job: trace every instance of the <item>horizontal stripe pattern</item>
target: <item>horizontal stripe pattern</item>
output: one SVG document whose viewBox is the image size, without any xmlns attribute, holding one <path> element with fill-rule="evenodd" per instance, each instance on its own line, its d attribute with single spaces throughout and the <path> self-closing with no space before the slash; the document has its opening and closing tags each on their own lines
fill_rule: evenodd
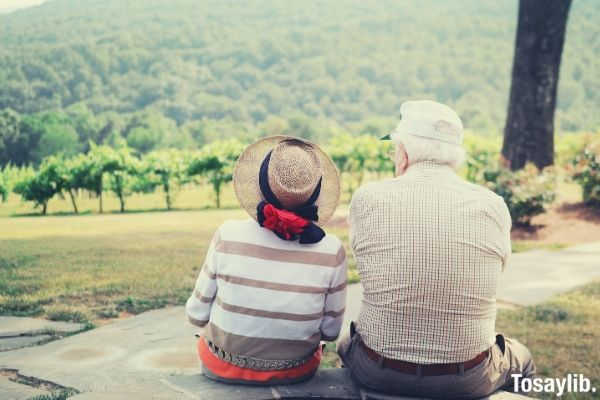
<svg viewBox="0 0 600 400">
<path fill-rule="evenodd" d="M 305 245 L 280 239 L 270 231 L 260 227 L 255 221 L 229 221 L 222 225 L 215 235 L 206 255 L 205 265 L 199 275 L 194 292 L 186 304 L 186 310 L 192 323 L 199 326 L 208 325 L 204 333 L 209 340 L 230 353 L 266 359 L 299 359 L 314 352 L 322 336 L 329 338 L 338 336 L 342 324 L 345 304 L 347 268 L 344 249 L 339 240 L 329 234 L 318 244 Z"/>
<path fill-rule="evenodd" d="M 274 261 L 303 264 L 316 265 L 326 267 L 338 267 L 345 258 L 345 252 L 342 246 L 337 254 L 331 254 L 308 251 L 297 251 L 287 250 L 247 243 L 232 241 L 220 240 L 215 247 L 217 252 L 235 255 L 241 255 L 245 257 L 252 257 L 270 261 Z"/>
<path fill-rule="evenodd" d="M 283 312 L 277 312 L 261 310 L 239 306 L 229 304 L 224 302 L 217 296 L 216 302 L 221 308 L 229 312 L 247 315 L 275 319 L 279 319 L 293 321 L 310 321 L 319 320 L 323 316 L 323 312 L 308 314 L 298 314 Z"/>
<path fill-rule="evenodd" d="M 199 292 L 198 291 L 194 291 L 194 296 L 200 301 L 204 303 L 212 303 L 212 302 L 215 298 L 215 296 L 208 297 L 204 296 Z"/>
<path fill-rule="evenodd" d="M 207 338 L 216 345 L 226 351 L 235 354 L 242 354 L 247 356 L 271 360 L 291 360 L 302 359 L 314 352 L 321 339 L 320 333 L 315 333 L 306 339 L 300 340 L 265 338 L 240 335 L 228 332 L 211 322 L 207 326 L 205 333 Z"/>
<path fill-rule="evenodd" d="M 188 315 L 188 319 L 190 323 L 198 327 L 203 327 L 207 325 L 209 321 L 210 320 L 199 320 L 192 317 Z"/>
</svg>

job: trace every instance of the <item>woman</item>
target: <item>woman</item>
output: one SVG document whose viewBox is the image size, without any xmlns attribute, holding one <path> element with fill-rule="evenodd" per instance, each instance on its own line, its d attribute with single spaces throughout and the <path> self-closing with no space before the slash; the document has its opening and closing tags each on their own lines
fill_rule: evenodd
<svg viewBox="0 0 600 400">
<path fill-rule="evenodd" d="M 346 259 L 344 249 L 339 239 L 333 235 L 327 235 L 317 224 L 323 224 L 332 216 L 338 203 L 340 191 L 339 175 L 331 159 L 316 145 L 293 137 L 277 136 L 262 139 L 246 148 L 240 157 L 234 171 L 233 181 L 237 199 L 253 219 L 228 221 L 219 227 L 213 238 L 193 293 L 186 303 L 186 312 L 192 324 L 205 328 L 198 342 L 198 350 L 205 376 L 219 381 L 268 385 L 299 382 L 310 378 L 317 370 L 321 357 L 320 340 L 333 341 L 338 337 L 343 320 L 346 294 Z"/>
</svg>

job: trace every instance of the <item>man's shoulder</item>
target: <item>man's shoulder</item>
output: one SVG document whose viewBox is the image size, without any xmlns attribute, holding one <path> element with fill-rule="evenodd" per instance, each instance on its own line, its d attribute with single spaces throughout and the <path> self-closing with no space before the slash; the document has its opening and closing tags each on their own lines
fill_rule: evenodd
<svg viewBox="0 0 600 400">
<path fill-rule="evenodd" d="M 470 192 L 474 195 L 480 197 L 484 201 L 486 201 L 490 204 L 496 206 L 500 205 L 505 206 L 505 203 L 503 198 L 488 188 L 484 186 L 473 183 L 463 179 L 461 179 L 464 189 L 465 190 Z"/>
<path fill-rule="evenodd" d="M 382 180 L 365 183 L 357 189 L 352 196 L 353 200 L 356 199 L 370 196 L 371 194 L 378 193 L 387 192 L 397 190 L 397 185 L 394 184 L 397 183 L 397 178 L 390 178 Z"/>
</svg>

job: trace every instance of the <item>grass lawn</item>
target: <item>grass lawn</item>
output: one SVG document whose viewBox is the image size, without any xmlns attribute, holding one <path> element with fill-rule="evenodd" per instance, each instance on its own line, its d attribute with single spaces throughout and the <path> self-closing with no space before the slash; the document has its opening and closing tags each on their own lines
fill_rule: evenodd
<svg viewBox="0 0 600 400">
<path fill-rule="evenodd" d="M 209 242 L 216 227 L 226 219 L 247 217 L 240 209 L 137 212 L 118 214 L 116 200 L 109 197 L 104 201 L 110 213 L 73 216 L 24 216 L 0 219 L 0 315 L 37 316 L 60 320 L 91 321 L 97 325 L 118 318 L 156 308 L 183 303 L 191 292 Z M 530 347 L 543 375 L 561 377 L 568 373 L 581 373 L 595 381 L 595 385 L 600 389 L 600 281 L 560 296 L 547 303 L 534 307 L 499 312 L 497 327 L 499 331 L 519 339 Z M 348 206 L 342 206 L 338 218 L 326 230 L 337 235 L 348 244 L 348 234 L 343 218 Z M 181 193 L 177 207 L 193 207 L 197 193 Z M 160 195 L 156 195 L 149 203 L 138 199 L 131 199 L 131 205 L 152 204 L 146 208 L 162 207 Z M 68 202 L 54 199 L 49 212 L 68 212 Z M 515 251 L 522 251 L 537 247 L 535 241 L 515 241 Z M 0 206 L 4 215 L 20 214 L 12 198 L 10 203 Z M 337 359 L 330 346 L 325 357 L 326 364 L 333 365 Z M 350 281 L 358 281 L 354 261 L 350 259 Z M 545 243 L 541 247 L 558 250 L 564 245 Z M 233 197 L 229 192 L 225 205 L 234 206 Z M 91 201 L 81 209 L 93 209 L 96 203 Z"/>
</svg>

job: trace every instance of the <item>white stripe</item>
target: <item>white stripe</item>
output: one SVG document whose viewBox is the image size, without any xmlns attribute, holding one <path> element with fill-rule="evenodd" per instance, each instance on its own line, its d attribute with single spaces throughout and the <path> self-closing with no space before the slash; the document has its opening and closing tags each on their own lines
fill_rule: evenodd
<svg viewBox="0 0 600 400">
<path fill-rule="evenodd" d="M 325 317 L 322 322 L 321 326 L 321 330 L 323 334 L 330 337 L 334 336 L 338 336 L 340 332 L 344 317 L 343 315 L 335 318 L 329 317 Z"/>
<path fill-rule="evenodd" d="M 276 291 L 260 288 L 244 286 L 230 283 L 225 281 L 219 280 L 218 284 L 219 286 L 218 295 L 224 302 L 233 305 L 267 311 L 278 312 L 283 312 L 297 314 L 314 314 L 322 311 L 324 302 L 324 294 L 303 293 Z"/>
<path fill-rule="evenodd" d="M 193 294 L 187 301 L 185 307 L 187 315 L 197 320 L 208 320 L 211 313 L 211 305 L 207 303 L 200 302 Z"/>
<path fill-rule="evenodd" d="M 251 316 L 225 311 L 215 303 L 211 315 L 211 323 L 215 324 L 223 330 L 234 334 L 262 338 L 301 340 L 306 340 L 313 334 L 318 331 L 321 320 L 307 321 L 295 321 L 283 320 Z"/>
<path fill-rule="evenodd" d="M 346 301 L 346 290 L 343 291 L 337 292 L 332 294 L 328 294 L 326 302 L 325 311 L 337 311 L 345 307 Z"/>
<path fill-rule="evenodd" d="M 336 268 L 329 268 L 304 264 L 290 263 L 265 260 L 256 258 L 230 254 L 218 254 L 218 273 L 221 274 L 272 282 L 317 287 L 328 288 L 333 274 Z"/>
</svg>

